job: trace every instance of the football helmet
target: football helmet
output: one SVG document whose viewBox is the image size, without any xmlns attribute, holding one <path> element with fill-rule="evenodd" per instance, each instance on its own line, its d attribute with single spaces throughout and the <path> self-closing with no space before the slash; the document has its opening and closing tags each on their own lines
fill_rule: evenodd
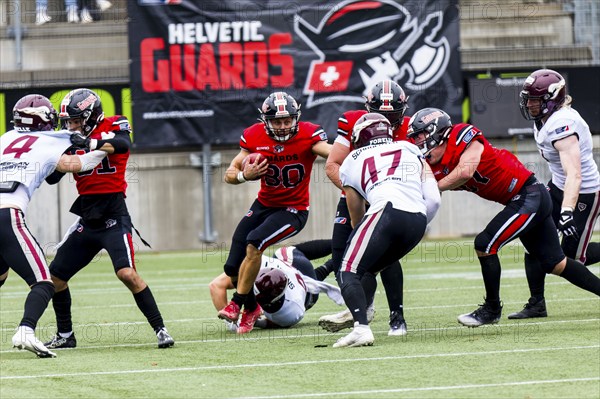
<svg viewBox="0 0 600 399">
<path fill-rule="evenodd" d="M 104 114 L 100 97 L 92 90 L 84 88 L 80 88 L 71 91 L 65 96 L 61 103 L 59 115 L 60 120 L 64 124 L 67 120 L 81 118 L 82 120 L 83 134 L 89 136 L 96 127 L 104 118 Z"/>
<path fill-rule="evenodd" d="M 54 130 L 57 126 L 58 122 L 57 113 L 50 101 L 44 96 L 37 94 L 31 94 L 23 97 L 14 105 L 12 113 L 13 117 L 12 122 L 16 131 L 47 131 Z"/>
<path fill-rule="evenodd" d="M 548 69 L 542 69 L 534 72 L 526 78 L 523 88 L 520 94 L 520 107 L 521 113 L 525 119 L 536 121 L 550 115 L 557 110 L 564 103 L 566 96 L 566 84 L 564 79 L 558 72 Z M 532 115 L 527 105 L 528 99 L 537 99 L 541 100 L 539 113 L 536 115 Z"/>
<path fill-rule="evenodd" d="M 261 268 L 261 269 L 255 281 L 253 289 L 257 302 L 268 312 L 273 309 L 279 309 L 285 298 L 285 291 L 288 284 L 288 279 L 286 275 L 282 270 L 274 268 Z"/>
<path fill-rule="evenodd" d="M 452 125 L 450 117 L 447 113 L 440 109 L 434 108 L 425 108 L 414 114 L 410 120 L 409 124 L 407 137 L 419 147 L 423 155 L 428 155 L 432 150 L 445 142 L 448 138 L 452 129 Z M 419 134 L 423 134 L 426 136 L 419 141 L 417 141 Z"/>
<path fill-rule="evenodd" d="M 408 107 L 407 103 L 408 99 L 400 85 L 391 80 L 384 80 L 374 85 L 366 99 L 365 106 L 370 113 L 380 113 L 388 119 L 394 130 L 401 124 L 405 112 Z"/>
<path fill-rule="evenodd" d="M 300 106 L 292 96 L 284 92 L 274 92 L 266 98 L 259 110 L 260 114 L 259 120 L 263 122 L 268 135 L 275 140 L 280 142 L 284 142 L 289 140 L 297 134 L 299 126 L 298 122 L 301 114 L 300 110 Z M 274 128 L 272 124 L 273 119 L 292 117 L 293 122 L 291 127 L 287 128 Z"/>
<path fill-rule="evenodd" d="M 378 113 L 367 113 L 359 118 L 354 125 L 351 138 L 355 149 L 363 147 L 370 144 L 380 144 L 390 142 L 393 140 L 393 131 L 390 123 L 386 117 Z"/>
</svg>

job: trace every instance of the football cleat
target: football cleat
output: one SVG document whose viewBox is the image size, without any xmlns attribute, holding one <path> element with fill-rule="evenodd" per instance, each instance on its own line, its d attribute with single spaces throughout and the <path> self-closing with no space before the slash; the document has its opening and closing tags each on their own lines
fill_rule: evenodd
<svg viewBox="0 0 600 399">
<path fill-rule="evenodd" d="M 52 352 L 40 341 L 36 338 L 32 329 L 24 326 L 19 326 L 16 332 L 12 338 L 13 347 L 17 348 L 21 350 L 25 349 L 35 354 L 40 358 L 47 358 L 56 357 L 56 354 Z"/>
<path fill-rule="evenodd" d="M 535 318 L 548 317 L 546 308 L 545 299 L 538 301 L 535 298 L 531 297 L 525 305 L 521 311 L 509 314 L 507 319 L 520 319 Z"/>
<path fill-rule="evenodd" d="M 501 317 L 502 313 L 502 307 L 500 304 L 497 308 L 492 306 L 487 302 L 485 302 L 479 306 L 481 307 L 470 313 L 458 316 L 458 322 L 463 325 L 469 327 L 476 327 L 487 324 L 494 324 L 498 323 Z"/>
<path fill-rule="evenodd" d="M 374 337 L 372 331 L 368 325 L 361 325 L 357 322 L 355 322 L 352 332 L 345 336 L 337 340 L 333 345 L 334 348 L 345 347 L 372 346 L 374 341 Z"/>
<path fill-rule="evenodd" d="M 344 329 L 353 327 L 354 323 L 353 317 L 349 309 L 330 315 L 325 315 L 320 317 L 318 324 L 320 326 L 324 329 L 328 331 L 333 333 Z M 372 303 L 367 309 L 367 320 L 369 324 L 373 321 L 375 312 L 374 306 Z"/>
<path fill-rule="evenodd" d="M 229 304 L 218 312 L 218 318 L 234 323 L 237 323 L 240 313 L 240 306 L 236 303 L 234 301 L 230 301 Z"/>
<path fill-rule="evenodd" d="M 72 333 L 69 337 L 65 338 L 63 337 L 57 332 L 51 339 L 51 340 L 43 344 L 50 349 L 55 349 L 74 348 L 78 345 L 74 333 Z"/>
<path fill-rule="evenodd" d="M 390 319 L 389 326 L 390 324 L 390 329 L 387 336 L 403 336 L 407 334 L 407 328 L 405 320 L 403 316 L 400 312 L 396 311 L 392 311 L 390 314 Z"/>
<path fill-rule="evenodd" d="M 156 334 L 157 335 L 158 343 L 158 348 L 166 348 L 171 347 L 174 345 L 174 341 L 172 337 L 169 334 L 166 328 L 162 327 Z"/>
<path fill-rule="evenodd" d="M 256 309 L 253 311 L 249 311 L 245 308 L 241 317 L 237 331 L 238 334 L 244 334 L 249 332 L 253 330 L 254 325 L 261 315 L 262 313 L 262 309 L 258 303 Z"/>
</svg>

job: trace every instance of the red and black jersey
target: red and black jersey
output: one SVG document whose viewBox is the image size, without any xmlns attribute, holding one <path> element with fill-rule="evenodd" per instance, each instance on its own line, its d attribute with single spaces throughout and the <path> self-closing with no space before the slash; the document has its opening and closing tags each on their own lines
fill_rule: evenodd
<svg viewBox="0 0 600 399">
<path fill-rule="evenodd" d="M 261 179 L 261 187 L 258 194 L 258 202 L 267 207 L 292 207 L 298 210 L 309 210 L 309 186 L 312 169 L 316 156 L 312 151 L 312 147 L 319 142 L 327 140 L 327 135 L 321 126 L 308 122 L 298 122 L 298 133 L 288 141 L 280 142 L 273 140 L 267 133 L 263 123 L 257 123 L 244 130 L 240 142 L 241 148 L 252 153 L 259 153 L 267 158 L 269 165 L 267 173 Z"/>
<path fill-rule="evenodd" d="M 350 151 L 354 150 L 351 138 L 352 138 L 352 132 L 355 124 L 360 117 L 368 113 L 366 110 L 353 110 L 343 113 L 342 115 L 338 120 L 338 127 L 337 134 L 346 138 L 350 144 Z M 402 124 L 395 129 L 393 133 L 394 135 L 393 140 L 396 141 L 406 140 L 410 117 L 405 116 L 403 119 Z"/>
<path fill-rule="evenodd" d="M 94 170 L 86 172 L 81 172 L 74 175 L 78 192 L 81 195 L 115 193 L 120 192 L 125 193 L 127 186 L 125 178 L 125 174 L 127 163 L 130 154 L 128 150 L 126 153 L 115 153 L 107 155 L 103 160 Z M 114 133 L 115 136 L 121 136 L 130 142 L 129 134 L 131 130 L 127 118 L 122 116 L 118 116 L 107 117 L 96 127 L 90 136 L 90 138 L 99 140 L 107 138 L 107 134 Z"/>
<path fill-rule="evenodd" d="M 506 205 L 520 190 L 525 182 L 533 173 L 524 166 L 515 155 L 506 150 L 493 147 L 484 137 L 479 129 L 469 124 L 461 123 L 453 126 L 447 142 L 447 146 L 442 160 L 437 165 L 430 165 L 438 182 L 457 167 L 463 151 L 475 140 L 485 145 L 480 161 L 472 178 L 457 190 L 466 190 L 471 191 L 483 198 Z"/>
<path fill-rule="evenodd" d="M 130 153 L 128 149 L 126 152 L 108 154 L 96 168 L 90 171 L 81 172 L 74 174 L 79 195 L 71 207 L 71 212 L 82 217 L 86 222 L 102 221 L 110 217 L 129 214 L 125 202 L 127 184 L 125 178 L 125 173 Z M 99 140 L 108 140 L 112 138 L 126 141 L 130 144 L 130 126 L 127 118 L 120 116 L 107 117 L 95 128 L 90 137 Z"/>
</svg>

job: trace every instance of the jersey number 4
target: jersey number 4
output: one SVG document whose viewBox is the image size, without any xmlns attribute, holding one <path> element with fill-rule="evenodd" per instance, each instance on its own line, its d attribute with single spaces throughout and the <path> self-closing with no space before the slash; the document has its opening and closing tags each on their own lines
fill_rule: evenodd
<svg viewBox="0 0 600 399">
<path fill-rule="evenodd" d="M 32 148 L 32 146 L 38 139 L 38 137 L 27 135 L 23 135 L 25 136 L 20 137 L 9 144 L 4 150 L 3 154 L 8 154 L 13 153 L 17 154 L 13 158 L 20 158 L 22 154 L 29 152 Z"/>
</svg>

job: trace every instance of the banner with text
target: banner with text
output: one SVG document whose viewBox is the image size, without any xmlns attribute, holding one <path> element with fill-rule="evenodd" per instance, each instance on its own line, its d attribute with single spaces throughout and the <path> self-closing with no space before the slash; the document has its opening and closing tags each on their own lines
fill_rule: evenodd
<svg viewBox="0 0 600 399">
<path fill-rule="evenodd" d="M 383 79 L 393 79 L 401 85 L 410 97 L 408 115 L 423 107 L 431 106 L 443 109 L 460 121 L 463 90 L 459 53 L 459 23 L 458 0 L 433 1 L 353 0 L 317 0 L 292 3 L 277 1 L 188 1 L 139 0 L 128 2 L 133 120 L 136 131 L 135 147 L 146 149 L 192 147 L 205 143 L 236 144 L 244 128 L 256 122 L 259 106 L 272 91 L 286 91 L 302 104 L 302 120 L 321 124 L 332 139 L 336 134 L 337 119 L 345 110 L 363 108 L 365 95 L 374 84 Z"/>
</svg>

